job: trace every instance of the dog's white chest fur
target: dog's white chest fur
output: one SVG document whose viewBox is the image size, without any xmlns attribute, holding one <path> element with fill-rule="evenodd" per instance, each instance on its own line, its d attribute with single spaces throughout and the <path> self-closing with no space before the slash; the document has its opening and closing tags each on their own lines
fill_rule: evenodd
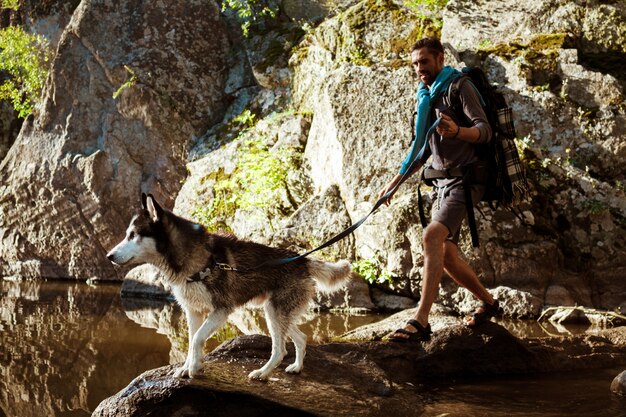
<svg viewBox="0 0 626 417">
<path fill-rule="evenodd" d="M 212 307 L 212 299 L 210 294 L 205 287 L 203 283 L 199 282 L 194 282 L 190 283 L 186 283 L 179 285 L 172 285 L 172 291 L 177 301 L 183 309 L 189 309 L 201 313 L 207 313 L 211 305 Z"/>
</svg>

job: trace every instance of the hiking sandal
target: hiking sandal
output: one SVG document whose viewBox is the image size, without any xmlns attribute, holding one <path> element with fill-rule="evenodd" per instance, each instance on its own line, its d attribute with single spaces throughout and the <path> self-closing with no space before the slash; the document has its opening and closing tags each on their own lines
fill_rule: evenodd
<svg viewBox="0 0 626 417">
<path fill-rule="evenodd" d="M 389 341 L 404 343 L 409 343 L 426 341 L 430 340 L 432 332 L 429 324 L 425 327 L 421 325 L 418 321 L 412 319 L 407 321 L 407 325 L 408 324 L 414 327 L 417 331 L 412 332 L 402 328 L 396 330 L 387 337 Z M 398 336 L 403 335 L 405 336 Z"/>
<path fill-rule="evenodd" d="M 467 327 L 476 327 L 488 321 L 493 317 L 500 313 L 500 308 L 498 300 L 494 300 L 494 304 L 483 303 L 476 311 L 472 316 L 467 318 L 474 320 L 471 325 L 468 319 L 465 323 Z"/>
</svg>

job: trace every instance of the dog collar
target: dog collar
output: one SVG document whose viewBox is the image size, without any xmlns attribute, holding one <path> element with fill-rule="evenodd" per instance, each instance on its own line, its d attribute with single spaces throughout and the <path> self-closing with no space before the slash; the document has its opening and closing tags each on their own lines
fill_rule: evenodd
<svg viewBox="0 0 626 417">
<path fill-rule="evenodd" d="M 211 258 L 211 259 L 202 271 L 198 272 L 191 276 L 187 278 L 187 282 L 198 282 L 202 281 L 212 274 L 213 270 L 217 264 L 217 263 L 214 258 Z"/>
</svg>

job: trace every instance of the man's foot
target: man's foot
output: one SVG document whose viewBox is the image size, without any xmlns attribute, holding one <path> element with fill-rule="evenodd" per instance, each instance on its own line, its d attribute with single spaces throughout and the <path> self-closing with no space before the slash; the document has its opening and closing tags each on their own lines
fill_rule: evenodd
<svg viewBox="0 0 626 417">
<path fill-rule="evenodd" d="M 475 327 L 480 325 L 488 321 L 493 317 L 500 313 L 500 308 L 498 300 L 494 300 L 493 304 L 483 303 L 474 313 L 471 317 L 465 317 L 465 325 L 469 327 Z"/>
<path fill-rule="evenodd" d="M 432 332 L 429 324 L 425 327 L 420 324 L 417 320 L 412 319 L 407 321 L 407 325 L 403 328 L 395 330 L 395 331 L 387 336 L 389 341 L 404 343 L 411 342 L 420 342 L 429 340 Z"/>
</svg>

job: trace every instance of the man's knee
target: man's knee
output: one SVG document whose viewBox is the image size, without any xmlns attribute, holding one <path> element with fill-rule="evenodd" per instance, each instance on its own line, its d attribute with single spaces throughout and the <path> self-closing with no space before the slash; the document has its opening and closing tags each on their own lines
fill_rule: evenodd
<svg viewBox="0 0 626 417">
<path fill-rule="evenodd" d="M 447 227 L 441 223 L 437 222 L 432 222 L 424 229 L 423 238 L 423 243 L 425 248 L 434 246 L 435 245 L 442 245 L 449 234 L 449 231 Z"/>
</svg>

